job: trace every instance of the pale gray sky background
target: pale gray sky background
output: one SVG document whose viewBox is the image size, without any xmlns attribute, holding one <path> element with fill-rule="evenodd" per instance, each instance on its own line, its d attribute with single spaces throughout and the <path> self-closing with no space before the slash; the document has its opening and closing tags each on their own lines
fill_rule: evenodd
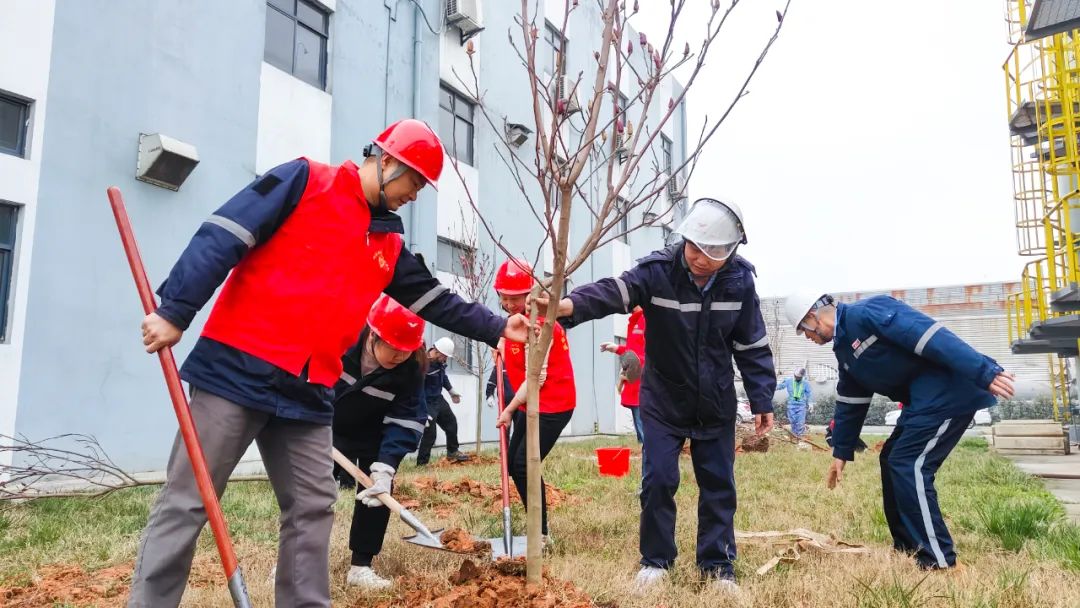
<svg viewBox="0 0 1080 608">
<path fill-rule="evenodd" d="M 711 142 L 691 182 L 689 196 L 728 196 L 743 206 L 750 245 L 739 251 L 758 267 L 758 290 L 762 296 L 783 295 L 800 286 L 836 291 L 914 287 L 1018 279 L 1023 261 L 1016 255 L 1003 66 L 1008 50 L 1003 1 L 957 0 L 927 4 L 857 0 L 794 0 L 782 34 L 752 83 L 749 92 Z M 728 22 L 724 45 L 712 52 L 704 73 L 690 93 L 688 133 L 697 134 L 703 114 L 717 115 L 726 106 L 774 26 L 782 0 L 743 0 Z M 699 48 L 710 9 L 708 0 L 692 0 L 677 32 L 679 50 L 688 39 L 693 50 Z M 669 1 L 641 0 L 641 13 L 633 24 L 656 41 L 667 31 Z"/>
</svg>

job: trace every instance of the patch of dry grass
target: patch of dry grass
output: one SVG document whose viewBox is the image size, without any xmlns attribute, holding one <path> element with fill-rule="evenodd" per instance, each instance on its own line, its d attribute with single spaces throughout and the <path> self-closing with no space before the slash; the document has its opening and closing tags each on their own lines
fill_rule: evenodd
<svg viewBox="0 0 1080 608">
<path fill-rule="evenodd" d="M 973 441 L 962 444 L 939 473 L 938 491 L 965 567 L 961 572 L 926 574 L 905 557 L 894 553 L 881 510 L 877 455 L 868 454 L 846 469 L 844 485 L 832 493 L 823 487 L 829 454 L 802 452 L 778 441 L 767 454 L 741 454 L 736 465 L 740 504 L 735 523 L 740 530 L 757 531 L 805 528 L 871 547 L 871 555 L 806 555 L 794 564 L 759 577 L 753 572 L 773 556 L 765 547 L 741 546 L 737 570 L 743 591 L 739 600 L 726 600 L 701 587 L 694 564 L 697 492 L 688 456 L 682 459 L 683 485 L 678 494 L 677 543 L 681 554 L 667 584 L 644 598 L 632 598 L 628 592 L 638 562 L 638 459 L 627 477 L 616 479 L 597 476 L 593 448 L 621 443 L 613 438 L 559 444 L 545 463 L 545 480 L 580 499 L 550 512 L 553 543 L 547 563 L 554 576 L 574 582 L 599 604 L 624 608 L 725 606 L 822 608 L 949 607 L 1035 607 L 1074 608 L 1080 605 L 1080 566 L 1069 543 L 1080 537 L 1076 529 L 1057 522 L 1039 537 L 1010 539 L 1006 550 L 1001 539 L 1010 523 L 986 517 L 987 505 L 1053 503 L 1041 485 Z M 25 579 L 46 563 L 75 562 L 94 569 L 130 560 L 154 491 L 144 489 L 118 493 L 100 501 L 45 501 L 0 509 L 0 581 Z M 277 509 L 268 486 L 259 482 L 231 485 L 224 503 L 255 605 L 272 606 L 273 588 L 267 577 L 276 556 Z M 405 465 L 399 477 L 400 497 L 421 499 L 417 513 L 432 527 L 461 526 L 483 536 L 499 536 L 501 521 L 487 499 L 457 499 L 411 488 L 408 481 L 422 475 L 452 481 L 467 477 L 498 486 L 498 467 L 487 465 L 419 470 Z M 375 569 L 387 576 L 424 576 L 444 580 L 460 566 L 461 556 L 419 548 L 396 540 L 411 530 L 394 519 Z M 334 605 L 363 607 L 387 600 L 387 595 L 365 598 L 343 584 L 348 562 L 347 533 L 353 501 L 350 493 L 343 493 L 338 503 L 331 555 Z M 230 606 L 227 590 L 206 577 L 217 573 L 213 544 L 208 531 L 200 541 L 199 581 L 186 592 L 184 606 Z M 514 507 L 516 532 L 524 529 L 523 511 Z"/>
</svg>

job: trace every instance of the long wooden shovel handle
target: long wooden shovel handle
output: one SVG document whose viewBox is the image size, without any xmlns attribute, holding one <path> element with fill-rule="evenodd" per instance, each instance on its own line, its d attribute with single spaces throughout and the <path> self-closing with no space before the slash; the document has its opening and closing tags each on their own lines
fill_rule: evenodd
<svg viewBox="0 0 1080 608">
<path fill-rule="evenodd" d="M 374 483 L 368 475 L 367 475 L 345 456 L 336 448 L 332 448 L 332 459 L 362 485 L 366 488 L 372 487 Z M 402 505 L 387 492 L 376 496 L 381 502 L 395 514 L 400 516 L 403 509 Z"/>
</svg>

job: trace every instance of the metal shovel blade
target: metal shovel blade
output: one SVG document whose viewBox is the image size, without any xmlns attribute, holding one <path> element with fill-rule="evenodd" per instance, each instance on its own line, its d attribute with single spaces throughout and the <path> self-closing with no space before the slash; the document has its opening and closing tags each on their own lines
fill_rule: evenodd
<svg viewBox="0 0 1080 608">
<path fill-rule="evenodd" d="M 499 537 L 491 538 L 482 540 L 490 543 L 492 550 L 492 559 L 498 559 L 503 557 L 507 557 L 511 558 L 525 556 L 527 545 L 527 536 L 515 536 L 511 538 L 511 544 L 508 554 L 504 536 Z"/>
<path fill-rule="evenodd" d="M 404 541 L 423 547 L 436 549 L 450 551 L 447 547 L 445 547 L 439 539 L 444 529 L 438 529 L 431 532 L 430 536 L 419 533 L 409 536 L 402 537 Z"/>
</svg>

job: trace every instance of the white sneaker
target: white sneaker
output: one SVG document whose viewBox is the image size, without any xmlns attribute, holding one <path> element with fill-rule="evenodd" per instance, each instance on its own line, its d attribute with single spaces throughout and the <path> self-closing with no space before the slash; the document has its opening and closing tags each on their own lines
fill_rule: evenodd
<svg viewBox="0 0 1080 608">
<path fill-rule="evenodd" d="M 359 566 L 350 566 L 347 576 L 347 585 L 359 587 L 367 591 L 379 591 L 387 589 L 393 585 L 392 581 L 381 577 L 376 574 L 371 567 Z"/>
<path fill-rule="evenodd" d="M 668 574 L 667 569 L 645 566 L 643 566 L 637 574 L 634 580 L 632 589 L 635 595 L 644 595 L 651 589 L 665 580 Z"/>
</svg>

